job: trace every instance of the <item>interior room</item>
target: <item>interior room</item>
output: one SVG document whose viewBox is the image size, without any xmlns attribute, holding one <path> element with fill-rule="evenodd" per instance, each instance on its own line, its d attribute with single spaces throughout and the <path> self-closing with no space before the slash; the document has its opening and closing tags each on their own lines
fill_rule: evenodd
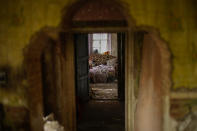
<svg viewBox="0 0 197 131">
<path fill-rule="evenodd" d="M 124 99 L 121 99 L 121 96 L 124 96 L 124 92 L 120 92 L 124 89 L 124 78 L 122 78 L 124 71 L 120 68 L 124 67 L 123 58 L 124 53 L 124 49 L 121 41 L 120 33 L 91 33 L 87 34 L 75 34 L 75 39 L 76 75 L 76 82 L 77 98 L 76 96 L 77 104 L 77 113 L 78 131 L 85 131 L 91 130 L 94 128 L 98 130 L 104 129 L 109 130 L 124 130 Z M 118 95 L 121 93 L 120 97 Z"/>
<path fill-rule="evenodd" d="M 90 84 L 89 82 L 90 91 L 90 95 L 91 99 L 118 99 L 118 50 L 117 35 L 116 33 L 110 34 L 112 33 L 91 33 L 93 34 L 88 34 L 89 56 L 89 78 Z"/>
</svg>

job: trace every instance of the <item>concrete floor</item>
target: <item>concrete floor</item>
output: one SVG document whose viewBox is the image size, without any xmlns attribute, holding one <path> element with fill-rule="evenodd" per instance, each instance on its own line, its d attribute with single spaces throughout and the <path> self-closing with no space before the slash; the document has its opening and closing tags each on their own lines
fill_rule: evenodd
<svg viewBox="0 0 197 131">
<path fill-rule="evenodd" d="M 117 100 L 92 100 L 82 106 L 80 116 L 78 119 L 78 127 L 77 131 L 123 131 L 125 130 L 124 121 L 124 102 L 120 102 Z"/>
</svg>

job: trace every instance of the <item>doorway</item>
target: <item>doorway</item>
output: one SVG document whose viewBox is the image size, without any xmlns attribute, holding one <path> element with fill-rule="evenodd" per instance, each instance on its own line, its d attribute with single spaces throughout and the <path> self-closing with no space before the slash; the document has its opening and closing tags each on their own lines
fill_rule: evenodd
<svg viewBox="0 0 197 131">
<path fill-rule="evenodd" d="M 75 52 L 75 70 L 76 90 L 77 124 L 77 131 L 86 131 L 94 129 L 101 130 L 117 130 L 121 131 L 125 130 L 124 115 L 125 114 L 124 107 L 124 97 L 125 83 L 124 85 L 125 67 L 124 59 L 125 57 L 125 33 L 108 33 L 104 32 L 100 33 L 78 33 L 74 34 Z"/>
<path fill-rule="evenodd" d="M 73 38 L 73 31 L 75 35 L 79 34 L 83 35 L 87 33 L 85 38 L 81 37 L 82 41 L 88 41 L 88 33 L 101 32 L 101 33 L 108 32 L 126 32 L 125 53 L 125 87 L 121 90 L 125 89 L 125 93 L 121 93 L 126 96 L 117 95 L 121 98 L 125 98 L 125 110 L 123 109 L 125 113 L 125 130 L 128 131 L 134 130 L 134 124 L 139 124 L 142 128 L 140 119 L 134 123 L 134 117 L 136 110 L 137 97 L 135 90 L 137 78 L 135 70 L 137 66 L 135 60 L 136 57 L 135 52 L 135 26 L 130 16 L 125 17 L 124 11 L 125 12 L 129 13 L 121 3 L 117 3 L 113 0 L 106 1 L 102 0 L 96 1 L 91 0 L 87 1 L 82 1 L 74 3 L 70 8 L 66 8 L 66 12 L 63 16 L 60 28 L 61 30 L 52 28 L 48 29 L 44 28 L 37 33 L 32 38 L 25 52 L 25 64 L 29 86 L 28 90 L 29 98 L 30 120 L 31 130 L 36 131 L 42 131 L 42 120 L 44 107 L 43 100 L 43 90 L 41 62 L 43 52 L 49 44 L 49 40 L 53 40 L 55 54 L 54 69 L 49 73 L 55 77 L 51 80 L 55 82 L 53 89 L 58 92 L 56 92 L 57 101 L 55 107 L 59 107 L 55 110 L 57 113 L 57 120 L 64 126 L 65 130 L 74 131 L 76 130 L 76 111 L 77 107 L 76 94 L 75 63 L 75 52 L 74 48 L 75 42 Z M 152 38 L 152 43 L 154 50 L 150 48 L 143 48 L 152 52 L 156 51 L 157 54 L 154 54 L 154 59 L 157 55 L 157 60 L 162 63 L 159 67 L 157 63 L 157 68 L 162 75 L 159 80 L 160 84 L 156 83 L 158 89 L 164 89 L 160 103 L 163 113 L 158 117 L 163 117 L 160 126 L 162 126 L 164 131 L 169 131 L 164 127 L 168 127 L 169 96 L 168 92 L 171 84 L 170 81 L 170 54 L 166 44 L 161 38 L 159 33 L 154 33 L 158 31 L 147 28 L 149 29 L 145 29 L 149 34 L 149 38 Z M 88 90 L 83 90 L 85 95 L 84 102 L 89 100 Z M 150 78 L 154 75 L 154 78 L 160 78 L 153 73 L 157 71 L 153 70 L 150 76 L 145 78 Z M 142 114 L 140 109 L 146 109 L 138 104 L 138 115 Z M 96 128 L 89 127 L 94 130 L 103 125 L 103 121 L 99 125 L 98 122 Z M 89 82 L 84 80 L 81 85 L 85 87 Z M 152 58 L 148 52 L 144 57 Z M 88 74 L 88 68 L 82 71 L 86 74 Z M 90 66 L 87 61 L 88 59 L 86 56 L 86 67 Z M 141 64 L 144 65 L 144 70 L 149 71 L 145 64 Z M 98 111 L 96 116 L 102 116 L 100 111 Z M 93 104 L 94 109 L 100 104 Z M 84 79 L 88 80 L 88 76 L 84 75 Z M 141 115 L 135 118 L 145 118 Z M 147 59 L 150 64 L 154 62 Z M 108 108 L 112 112 L 114 108 Z M 111 104 L 105 102 L 106 106 Z M 110 122 L 108 128 L 104 129 L 110 129 Z M 115 125 L 112 127 L 119 129 Z M 139 78 L 143 78 L 141 74 Z M 91 126 L 95 124 L 87 124 Z M 141 53 L 144 54 L 144 49 Z M 79 116 L 79 109 L 78 114 Z"/>
<path fill-rule="evenodd" d="M 118 99 L 118 64 L 119 66 L 118 59 L 118 53 L 117 34 L 115 33 L 91 33 L 93 34 L 88 34 L 89 60 L 89 83 L 90 92 L 89 94 L 91 99 L 98 100 L 96 99 L 105 100 L 110 100 L 108 99 L 114 100 Z"/>
</svg>

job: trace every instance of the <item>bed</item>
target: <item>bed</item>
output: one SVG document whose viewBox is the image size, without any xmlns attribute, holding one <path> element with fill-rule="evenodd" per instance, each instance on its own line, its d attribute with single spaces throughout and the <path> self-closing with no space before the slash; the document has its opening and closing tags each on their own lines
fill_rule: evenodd
<svg viewBox="0 0 197 131">
<path fill-rule="evenodd" d="M 90 67 L 89 73 L 90 83 L 109 83 L 113 82 L 116 78 L 117 74 L 117 58 L 114 56 L 107 54 L 91 54 L 89 57 L 89 69 Z"/>
<path fill-rule="evenodd" d="M 112 66 L 104 65 L 100 65 L 98 66 L 92 67 L 89 71 L 90 83 L 108 83 L 113 82 L 116 78 L 116 71 L 114 67 Z"/>
</svg>

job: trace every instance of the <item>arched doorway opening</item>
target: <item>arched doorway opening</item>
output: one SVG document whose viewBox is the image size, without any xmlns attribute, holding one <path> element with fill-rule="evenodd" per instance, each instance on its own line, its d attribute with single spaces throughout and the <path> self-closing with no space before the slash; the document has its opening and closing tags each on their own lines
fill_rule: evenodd
<svg viewBox="0 0 197 131">
<path fill-rule="evenodd" d="M 139 31 L 134 25 L 134 23 L 128 12 L 127 8 L 120 2 L 113 0 L 103 1 L 105 0 L 95 1 L 91 0 L 87 1 L 83 0 L 73 4 L 70 6 L 65 8 L 65 14 L 64 14 L 59 28 L 44 28 L 33 36 L 32 39 L 25 52 L 25 62 L 27 74 L 27 78 L 29 83 L 29 101 L 30 117 L 31 129 L 37 131 L 42 130 L 42 118 L 46 112 L 45 111 L 47 104 L 44 100 L 51 99 L 50 95 L 56 98 L 51 103 L 54 108 L 52 109 L 58 121 L 64 126 L 65 130 L 74 131 L 76 130 L 76 93 L 75 89 L 76 85 L 75 76 L 75 67 L 74 34 L 79 33 L 86 33 L 123 32 L 126 34 L 125 45 L 125 98 L 125 130 L 130 131 L 134 130 L 134 124 L 137 128 L 138 120 L 143 119 L 143 116 L 136 115 L 136 121 L 134 121 L 136 103 L 137 103 L 137 110 L 138 114 L 145 112 L 138 109 L 143 109 L 140 105 L 140 97 L 138 102 L 135 102 L 141 94 L 146 94 L 146 90 L 142 88 L 147 86 L 142 84 L 145 80 L 149 81 L 146 76 L 144 79 L 144 74 L 139 72 L 150 70 L 144 66 L 143 60 L 146 56 L 152 60 L 152 57 L 158 60 L 160 64 L 155 67 L 158 70 L 152 70 L 149 77 L 156 76 L 155 72 L 159 72 L 162 74 L 161 79 L 154 79 L 153 82 L 157 84 L 150 86 L 159 89 L 157 93 L 162 92 L 161 96 L 156 96 L 162 99 L 158 111 L 162 111 L 157 116 L 162 119 L 159 123 L 159 129 L 164 131 L 168 131 L 166 127 L 168 127 L 169 95 L 170 79 L 170 58 L 169 51 L 166 44 L 154 30 L 145 28 Z M 50 80 L 54 81 L 54 85 L 50 84 L 53 91 L 53 93 L 43 93 L 44 86 L 43 85 L 43 74 L 44 76 L 41 59 L 47 60 L 43 52 L 47 53 L 47 48 L 50 50 L 50 47 L 53 47 L 53 51 L 49 51 L 53 57 L 48 62 L 53 65 L 53 71 L 52 73 L 48 66 L 49 73 L 51 76 Z M 136 64 L 136 60 L 139 55 L 136 51 L 135 45 L 139 43 L 138 38 L 142 36 L 143 40 L 145 37 L 151 38 L 154 49 L 149 48 L 142 40 L 143 50 L 139 50 L 143 56 L 138 60 L 142 61 L 140 65 Z M 91 10 L 87 10 L 89 7 L 99 12 L 97 18 L 93 15 L 85 16 L 92 11 Z M 98 7 L 109 7 L 109 3 L 113 9 L 103 11 L 109 12 L 104 15 L 105 12 L 101 12 Z M 116 9 L 122 14 L 109 16 L 114 9 Z M 145 53 L 147 50 L 151 52 L 157 52 L 159 58 L 155 58 L 157 55 L 149 53 Z M 154 60 L 149 63 L 151 68 L 152 67 Z M 84 6 L 85 10 L 77 11 L 80 7 L 82 10 Z M 148 37 L 144 35 L 144 31 L 148 33 Z M 144 113 L 149 115 L 149 111 Z M 136 95 L 138 91 L 140 95 Z M 154 125 L 154 121 L 150 124 Z M 49 46 L 50 44 L 54 46 Z"/>
<path fill-rule="evenodd" d="M 72 38 L 70 38 L 74 41 L 78 41 L 74 38 L 79 37 L 81 41 L 85 41 L 85 35 L 87 39 L 88 34 L 93 33 L 112 33 L 125 34 L 124 39 L 126 40 L 122 40 L 120 41 L 124 41 L 124 46 L 125 46 L 129 45 L 125 43 L 129 42 L 127 43 L 132 43 L 132 39 L 128 39 L 131 32 L 129 33 L 132 23 L 128 22 L 132 19 L 131 18 L 127 20 L 129 16 L 129 15 L 122 12 L 124 7 L 119 3 L 116 1 L 102 1 L 104 0 L 97 1 L 93 1 L 89 0 L 91 1 L 83 1 L 82 3 L 78 3 L 80 6 L 76 9 L 77 5 L 74 5 L 72 12 L 65 12 L 68 13 L 67 15 L 66 13 L 67 18 L 64 18 L 62 24 L 63 24 L 63 28 L 66 28 L 64 24 L 69 22 L 70 26 L 68 32 L 71 31 L 76 37 Z M 124 79 L 123 81 L 122 79 L 122 88 L 118 90 L 120 92 L 122 91 L 119 96 L 123 99 L 125 99 L 125 94 L 124 92 L 125 88 L 124 84 L 126 84 Z M 84 88 L 87 83 L 87 81 L 82 84 L 75 83 L 77 88 Z M 78 93 L 82 96 L 88 96 L 88 89 L 86 89 L 86 93 L 85 95 L 84 93 L 85 91 L 78 92 L 78 90 L 75 92 Z M 122 66 L 124 69 L 121 70 L 125 71 L 125 62 L 124 61 Z M 77 68 L 81 68 L 82 67 L 78 67 L 74 69 L 71 69 L 76 72 L 77 72 Z M 73 46 L 77 44 L 73 42 L 68 44 L 72 45 Z M 122 119 L 124 120 L 125 119 L 130 119 L 128 118 L 127 117 L 129 115 L 125 115 L 126 117 Z M 75 54 L 77 52 L 73 52 L 69 51 L 72 52 L 69 54 Z M 123 121 L 123 129 L 125 129 L 125 126 Z M 125 110 L 123 110 L 123 114 L 126 114 Z M 122 77 L 121 78 L 125 77 L 125 72 Z M 83 42 L 79 43 L 79 45 L 84 43 Z M 125 53 L 126 47 L 125 48 L 123 52 Z M 82 86 L 84 87 L 78 87 L 78 85 Z M 77 97 L 80 97 L 77 93 Z M 88 99 L 88 97 L 87 97 L 83 99 Z M 85 46 L 83 49 L 86 50 Z M 71 16 L 69 13 L 73 14 Z M 76 64 L 79 65 L 83 65 L 81 64 Z M 78 77 L 78 74 L 75 75 Z M 126 58 L 124 55 L 124 59 Z M 75 62 L 77 61 L 79 60 L 75 60 Z M 75 48 L 77 47 L 72 47 Z M 132 48 L 127 48 L 130 49 Z M 79 49 L 78 52 L 80 51 Z"/>
</svg>

